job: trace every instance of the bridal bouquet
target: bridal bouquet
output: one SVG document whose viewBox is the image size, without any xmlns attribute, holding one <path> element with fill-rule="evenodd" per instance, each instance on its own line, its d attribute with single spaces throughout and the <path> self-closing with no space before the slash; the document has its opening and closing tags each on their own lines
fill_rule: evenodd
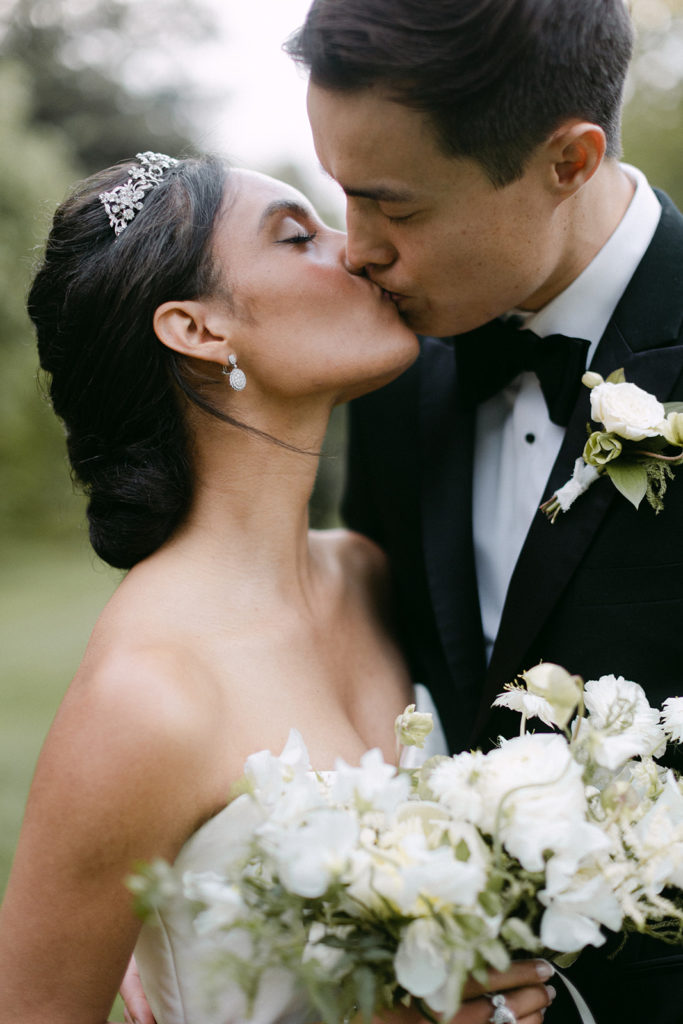
<svg viewBox="0 0 683 1024">
<path fill-rule="evenodd" d="M 662 712 L 651 708 L 640 685 L 610 675 L 586 684 L 556 665 L 540 664 L 507 689 L 495 702 L 522 714 L 520 735 L 485 753 L 477 751 L 433 758 L 415 770 L 396 769 L 372 749 L 356 768 L 339 761 L 335 773 L 313 773 L 302 738 L 293 730 L 279 758 L 264 750 L 248 758 L 240 791 L 223 813 L 230 817 L 221 873 L 179 873 L 159 861 L 128 881 L 144 911 L 179 906 L 193 921 L 209 983 L 241 991 L 249 1018 L 257 1005 L 259 1021 L 277 1018 L 298 990 L 329 1024 L 336 1024 L 360 1010 L 367 1021 L 376 1010 L 415 998 L 427 1015 L 456 1013 L 467 974 L 485 982 L 487 968 L 507 969 L 512 955 L 543 954 L 565 962 L 586 946 L 604 943 L 603 927 L 618 932 L 639 931 L 683 943 L 683 784 L 655 761 L 671 741 L 683 741 L 683 697 L 669 698 Z M 422 744 L 431 719 L 409 707 L 395 723 L 400 744 Z M 534 716 L 556 731 L 527 734 L 526 723 Z"/>
</svg>

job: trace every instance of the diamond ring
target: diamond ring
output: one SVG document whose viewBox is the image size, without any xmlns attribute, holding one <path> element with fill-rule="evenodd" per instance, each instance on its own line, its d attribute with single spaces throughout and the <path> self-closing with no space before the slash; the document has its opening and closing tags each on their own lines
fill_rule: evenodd
<svg viewBox="0 0 683 1024">
<path fill-rule="evenodd" d="M 489 1020 L 490 1024 L 518 1024 L 516 1015 L 506 1004 L 505 996 L 499 993 L 495 995 L 486 995 L 493 1007 L 493 1012 Z"/>
</svg>

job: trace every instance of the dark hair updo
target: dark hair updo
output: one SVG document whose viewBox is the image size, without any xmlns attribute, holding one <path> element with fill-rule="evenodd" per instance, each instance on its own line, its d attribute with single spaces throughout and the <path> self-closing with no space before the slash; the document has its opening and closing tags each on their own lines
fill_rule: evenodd
<svg viewBox="0 0 683 1024">
<path fill-rule="evenodd" d="M 156 307 L 168 300 L 189 300 L 211 295 L 218 283 L 211 247 L 214 225 L 223 200 L 228 174 L 225 164 L 216 158 L 184 159 L 165 171 L 161 182 L 144 196 L 143 207 L 117 237 L 99 195 L 127 181 L 133 160 L 88 177 L 56 211 L 43 260 L 29 293 L 28 310 L 36 329 L 41 367 L 51 375 L 50 394 L 55 412 L 64 422 L 72 471 L 88 495 L 89 538 L 98 555 L 113 566 L 126 570 L 156 550 L 172 533 L 187 512 L 193 494 L 189 442 L 182 410 L 181 391 L 207 411 L 212 411 L 205 398 L 189 385 L 186 361 L 163 345 L 152 330 Z"/>
</svg>

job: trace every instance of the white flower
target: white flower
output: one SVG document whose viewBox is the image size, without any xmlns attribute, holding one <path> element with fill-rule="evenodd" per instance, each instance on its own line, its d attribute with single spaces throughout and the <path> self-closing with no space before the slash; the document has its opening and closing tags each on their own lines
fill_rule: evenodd
<svg viewBox="0 0 683 1024">
<path fill-rule="evenodd" d="M 529 693 L 545 699 L 551 707 L 553 717 L 552 721 L 561 728 L 565 728 L 581 700 L 582 684 L 579 676 L 573 675 L 559 665 L 546 662 L 535 666 L 522 674 Z"/>
<path fill-rule="evenodd" d="M 350 927 L 328 927 L 319 921 L 314 921 L 309 930 L 307 943 L 302 954 L 302 962 L 316 961 L 330 974 L 344 958 L 344 949 L 334 947 L 325 943 L 325 938 L 330 935 L 343 939 L 350 932 Z"/>
<path fill-rule="evenodd" d="M 626 439 L 636 441 L 659 435 L 665 415 L 664 406 L 652 395 L 631 382 L 615 383 L 606 382 L 592 388 L 590 395 L 591 407 L 591 415 L 594 420 L 603 424 L 606 430 Z"/>
<path fill-rule="evenodd" d="M 394 816 L 395 823 L 394 832 L 398 831 L 402 827 L 405 833 L 419 831 L 425 838 L 429 846 L 433 848 L 439 845 L 445 832 L 448 828 L 450 819 L 447 810 L 437 802 L 426 800 L 409 800 L 397 807 Z"/>
<path fill-rule="evenodd" d="M 615 771 L 631 757 L 660 756 L 666 745 L 666 736 L 659 723 L 659 712 L 651 707 L 641 686 L 635 683 L 613 675 L 607 675 L 585 683 L 584 701 L 591 717 L 581 723 L 579 738 L 599 765 Z"/>
<path fill-rule="evenodd" d="M 199 935 L 205 935 L 220 929 L 231 927 L 239 920 L 248 916 L 248 909 L 242 898 L 240 890 L 236 884 L 228 883 L 220 876 L 214 872 L 193 873 L 188 871 L 183 874 L 183 894 L 189 900 L 206 904 L 207 908 L 195 917 L 195 929 Z"/>
<path fill-rule="evenodd" d="M 476 960 L 474 947 L 468 948 L 467 944 L 463 944 L 451 952 L 450 958 L 447 962 L 448 973 L 444 983 L 437 989 L 425 997 L 425 1001 L 430 1007 L 442 1020 L 449 1021 L 460 1008 L 463 987 L 467 977 L 475 967 Z"/>
<path fill-rule="evenodd" d="M 537 717 L 547 725 L 551 726 L 556 724 L 552 705 L 544 698 L 536 695 L 518 687 L 512 687 L 505 692 L 498 695 L 492 705 L 496 707 L 504 707 L 520 713 L 524 719 Z"/>
<path fill-rule="evenodd" d="M 679 411 L 670 411 L 661 425 L 661 432 L 669 444 L 683 448 L 683 412 Z"/>
<path fill-rule="evenodd" d="M 651 808 L 635 827 L 634 832 L 640 843 L 639 854 L 644 863 L 642 874 L 643 883 L 657 893 L 668 884 L 683 888 L 683 795 L 681 785 L 669 770 L 662 793 Z"/>
<path fill-rule="evenodd" d="M 459 905 L 471 907 L 486 884 L 486 873 L 481 862 L 474 858 L 464 861 L 457 860 L 453 848 L 446 845 L 430 851 L 422 835 L 415 834 L 405 838 L 402 844 L 408 863 L 401 870 L 401 887 L 394 890 L 393 897 L 399 909 L 408 915 L 431 913 L 430 908 L 440 909 L 448 905 Z"/>
<path fill-rule="evenodd" d="M 336 771 L 330 790 L 330 797 L 333 803 L 345 805 L 355 804 L 361 812 L 365 810 L 377 810 L 389 814 L 401 803 L 408 798 L 410 787 L 410 779 L 404 775 L 398 775 L 394 766 L 385 763 L 379 749 L 373 749 L 363 754 L 359 767 L 351 767 L 341 759 L 337 759 L 335 767 Z"/>
<path fill-rule="evenodd" d="M 448 952 L 442 929 L 436 920 L 424 918 L 414 921 L 405 928 L 394 961 L 397 979 L 400 985 L 415 996 L 426 997 L 440 989 L 446 981 L 448 972 Z"/>
<path fill-rule="evenodd" d="M 431 713 L 423 713 L 415 711 L 416 705 L 412 704 L 406 707 L 403 713 L 396 718 L 394 727 L 397 739 L 400 745 L 407 746 L 413 746 L 423 749 L 426 738 L 433 730 L 433 719 Z"/>
<path fill-rule="evenodd" d="M 615 931 L 621 926 L 622 914 L 618 901 L 606 880 L 599 875 L 585 880 L 571 877 L 573 872 L 563 873 L 561 859 L 552 858 L 548 865 L 547 874 L 549 884 L 539 894 L 539 898 L 548 908 L 543 915 L 540 932 L 541 942 L 549 949 L 559 952 L 575 952 L 589 944 L 600 947 L 605 940 L 599 927 L 603 924 Z M 558 862 L 557 878 L 553 877 L 554 861 Z"/>
<path fill-rule="evenodd" d="M 561 853 L 577 862 L 589 852 L 604 847 L 606 841 L 601 829 L 587 822 L 587 804 L 582 778 L 582 767 L 572 757 L 564 736 L 549 734 L 524 735 L 508 741 L 487 755 L 480 783 L 484 813 L 481 827 L 491 834 L 499 834 L 508 850 L 528 871 L 538 871 L 544 868 L 548 851 Z"/>
<path fill-rule="evenodd" d="M 478 752 L 466 752 L 441 760 L 428 772 L 428 786 L 438 801 L 448 808 L 454 817 L 464 819 L 475 824 L 479 824 L 482 813 L 482 796 L 478 788 L 478 779 L 485 763 L 485 754 Z"/>
<path fill-rule="evenodd" d="M 291 729 L 285 746 L 280 756 L 276 758 L 269 750 L 263 750 L 249 756 L 245 763 L 244 776 L 255 799 L 265 807 L 273 807 L 280 799 L 287 783 L 295 777 L 304 775 L 310 771 L 310 761 L 306 746 L 300 733 L 295 729 Z"/>
<path fill-rule="evenodd" d="M 664 730 L 670 736 L 672 741 L 676 743 L 683 743 L 683 697 L 669 697 L 663 702 L 661 718 Z"/>
<path fill-rule="evenodd" d="M 341 809 L 321 809 L 312 814 L 307 822 L 291 830 L 268 824 L 259 830 L 263 844 L 272 857 L 283 885 L 291 892 L 306 897 L 321 896 L 346 867 L 350 855 L 358 840 L 359 828 L 356 816 L 351 812 Z"/>
</svg>

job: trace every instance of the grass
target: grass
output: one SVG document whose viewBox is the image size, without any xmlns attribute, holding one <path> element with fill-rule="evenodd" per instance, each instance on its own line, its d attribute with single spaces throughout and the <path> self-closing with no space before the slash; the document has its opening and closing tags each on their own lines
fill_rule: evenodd
<svg viewBox="0 0 683 1024">
<path fill-rule="evenodd" d="M 4 541 L 0 550 L 0 771 L 0 893 L 4 892 L 37 756 L 60 700 L 76 669 L 97 616 L 115 587 L 121 575 L 102 564 L 92 553 L 83 537 L 78 543 L 62 544 L 44 542 Z M 117 999 L 112 1010 L 112 1020 L 123 1020 L 123 1004 Z"/>
<path fill-rule="evenodd" d="M 36 758 L 60 700 L 75 671 L 96 618 L 115 586 L 119 575 L 99 562 L 86 546 L 84 540 L 70 545 L 26 542 L 4 543 L 0 555 L 3 570 L 0 576 L 0 892 L 4 891 Z"/>
</svg>

